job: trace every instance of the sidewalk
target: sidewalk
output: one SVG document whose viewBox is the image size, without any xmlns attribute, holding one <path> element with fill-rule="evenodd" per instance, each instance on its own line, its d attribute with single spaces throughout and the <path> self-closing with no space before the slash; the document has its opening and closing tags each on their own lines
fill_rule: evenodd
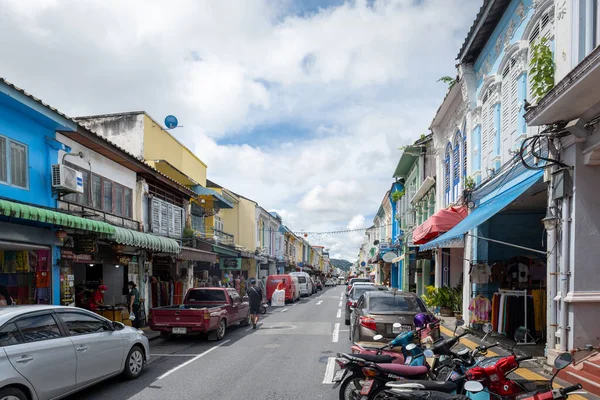
<svg viewBox="0 0 600 400">
<path fill-rule="evenodd" d="M 513 372 L 521 379 L 534 380 L 549 380 L 552 376 L 552 370 L 549 366 L 545 364 L 545 358 L 543 352 L 543 345 L 535 345 L 533 346 L 516 346 L 514 350 L 516 354 L 529 354 L 535 357 L 533 362 L 529 362 L 527 367 L 520 368 Z M 488 351 L 487 357 L 502 356 L 509 355 L 514 342 L 502 336 L 493 336 L 491 335 L 486 338 L 486 345 L 497 342 L 501 343 L 499 347 Z M 483 332 L 476 331 L 464 326 L 456 329 L 457 335 L 467 331 L 470 334 L 460 339 L 460 345 L 473 349 L 479 345 L 484 344 L 481 340 L 484 334 Z M 450 317 L 439 317 L 442 322 L 440 328 L 442 335 L 450 337 L 453 336 L 456 318 Z M 583 391 L 575 393 L 568 396 L 570 400 L 600 400 L 599 396 Z M 557 378 L 553 382 L 554 388 L 565 387 L 571 384 Z M 539 347 L 542 347 L 541 356 L 540 355 Z"/>
</svg>

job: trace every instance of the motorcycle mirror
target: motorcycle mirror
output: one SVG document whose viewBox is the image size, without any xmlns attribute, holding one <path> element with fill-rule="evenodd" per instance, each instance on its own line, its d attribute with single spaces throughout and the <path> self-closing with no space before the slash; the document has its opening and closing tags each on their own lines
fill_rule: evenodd
<svg viewBox="0 0 600 400">
<path fill-rule="evenodd" d="M 462 326 L 465 324 L 465 321 L 461 319 L 457 319 L 455 322 L 455 326 L 457 327 Z"/>
<path fill-rule="evenodd" d="M 435 354 L 430 349 L 426 349 L 424 352 L 425 357 L 427 358 L 431 358 L 435 356 Z"/>
<path fill-rule="evenodd" d="M 517 342 L 518 342 L 522 341 L 529 332 L 529 330 L 524 327 L 519 327 L 515 332 L 514 336 L 514 340 Z"/>
<path fill-rule="evenodd" d="M 567 353 L 563 353 L 556 358 L 554 362 L 554 366 L 557 370 L 561 370 L 565 368 L 570 364 L 572 363 L 573 359 L 572 355 L 570 353 L 566 352 Z"/>
<path fill-rule="evenodd" d="M 493 327 L 491 323 L 487 323 L 483 325 L 483 331 L 487 334 L 491 333 L 493 331 Z"/>
<path fill-rule="evenodd" d="M 406 350 L 410 351 L 414 350 L 417 346 L 413 343 L 411 343 L 406 346 L 405 347 Z"/>
<path fill-rule="evenodd" d="M 378 341 L 382 339 L 383 339 L 383 335 L 379 334 L 377 336 L 376 334 L 373 338 L 373 340 Z"/>
<path fill-rule="evenodd" d="M 393 326 L 395 328 L 401 328 L 402 325 L 399 323 L 394 323 Z"/>
<path fill-rule="evenodd" d="M 482 384 L 480 382 L 476 381 L 466 381 L 463 387 L 466 391 L 474 393 L 481 392 L 484 388 Z"/>
</svg>

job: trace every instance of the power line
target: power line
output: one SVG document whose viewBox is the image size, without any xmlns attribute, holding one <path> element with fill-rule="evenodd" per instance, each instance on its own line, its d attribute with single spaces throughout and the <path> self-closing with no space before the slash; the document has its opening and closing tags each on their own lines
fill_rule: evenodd
<svg viewBox="0 0 600 400">
<path fill-rule="evenodd" d="M 391 224 L 384 224 L 376 227 L 360 228 L 355 229 L 351 229 L 332 231 L 311 232 L 307 231 L 296 231 L 292 233 L 302 235 L 304 234 L 311 235 L 321 235 L 338 234 L 351 233 L 365 231 L 370 229 L 374 229 L 382 227 L 391 226 L 393 225 Z"/>
</svg>

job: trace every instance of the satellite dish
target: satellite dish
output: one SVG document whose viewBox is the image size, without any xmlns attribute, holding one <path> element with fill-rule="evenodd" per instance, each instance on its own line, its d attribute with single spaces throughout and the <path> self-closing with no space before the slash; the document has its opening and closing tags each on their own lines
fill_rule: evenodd
<svg viewBox="0 0 600 400">
<path fill-rule="evenodd" d="M 178 126 L 178 122 L 177 118 L 173 115 L 168 115 L 165 119 L 164 121 L 165 125 L 168 129 L 173 129 L 177 127 Z"/>
</svg>

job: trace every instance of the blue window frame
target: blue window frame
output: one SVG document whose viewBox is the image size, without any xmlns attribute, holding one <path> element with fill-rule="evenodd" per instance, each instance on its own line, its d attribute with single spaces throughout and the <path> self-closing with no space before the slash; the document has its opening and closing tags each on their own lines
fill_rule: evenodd
<svg viewBox="0 0 600 400">
<path fill-rule="evenodd" d="M 452 149 L 452 147 L 450 143 L 449 142 L 446 149 L 445 158 L 445 192 L 448 193 L 450 192 L 450 157 Z"/>
<path fill-rule="evenodd" d="M 28 146 L 4 136 L 0 136 L 0 184 L 4 184 L 23 189 L 29 189 L 29 175 L 28 152 Z"/>
<path fill-rule="evenodd" d="M 463 129 L 463 139 L 462 137 L 463 145 L 463 158 L 462 162 L 463 166 L 463 178 L 466 178 L 467 174 L 467 142 L 466 127 L 466 123 Z"/>
<path fill-rule="evenodd" d="M 460 178 L 460 167 L 462 163 L 461 161 L 460 154 L 461 145 L 462 141 L 462 137 L 459 130 L 455 136 L 454 140 L 453 161 L 453 185 L 455 186 L 459 184 Z"/>
</svg>

